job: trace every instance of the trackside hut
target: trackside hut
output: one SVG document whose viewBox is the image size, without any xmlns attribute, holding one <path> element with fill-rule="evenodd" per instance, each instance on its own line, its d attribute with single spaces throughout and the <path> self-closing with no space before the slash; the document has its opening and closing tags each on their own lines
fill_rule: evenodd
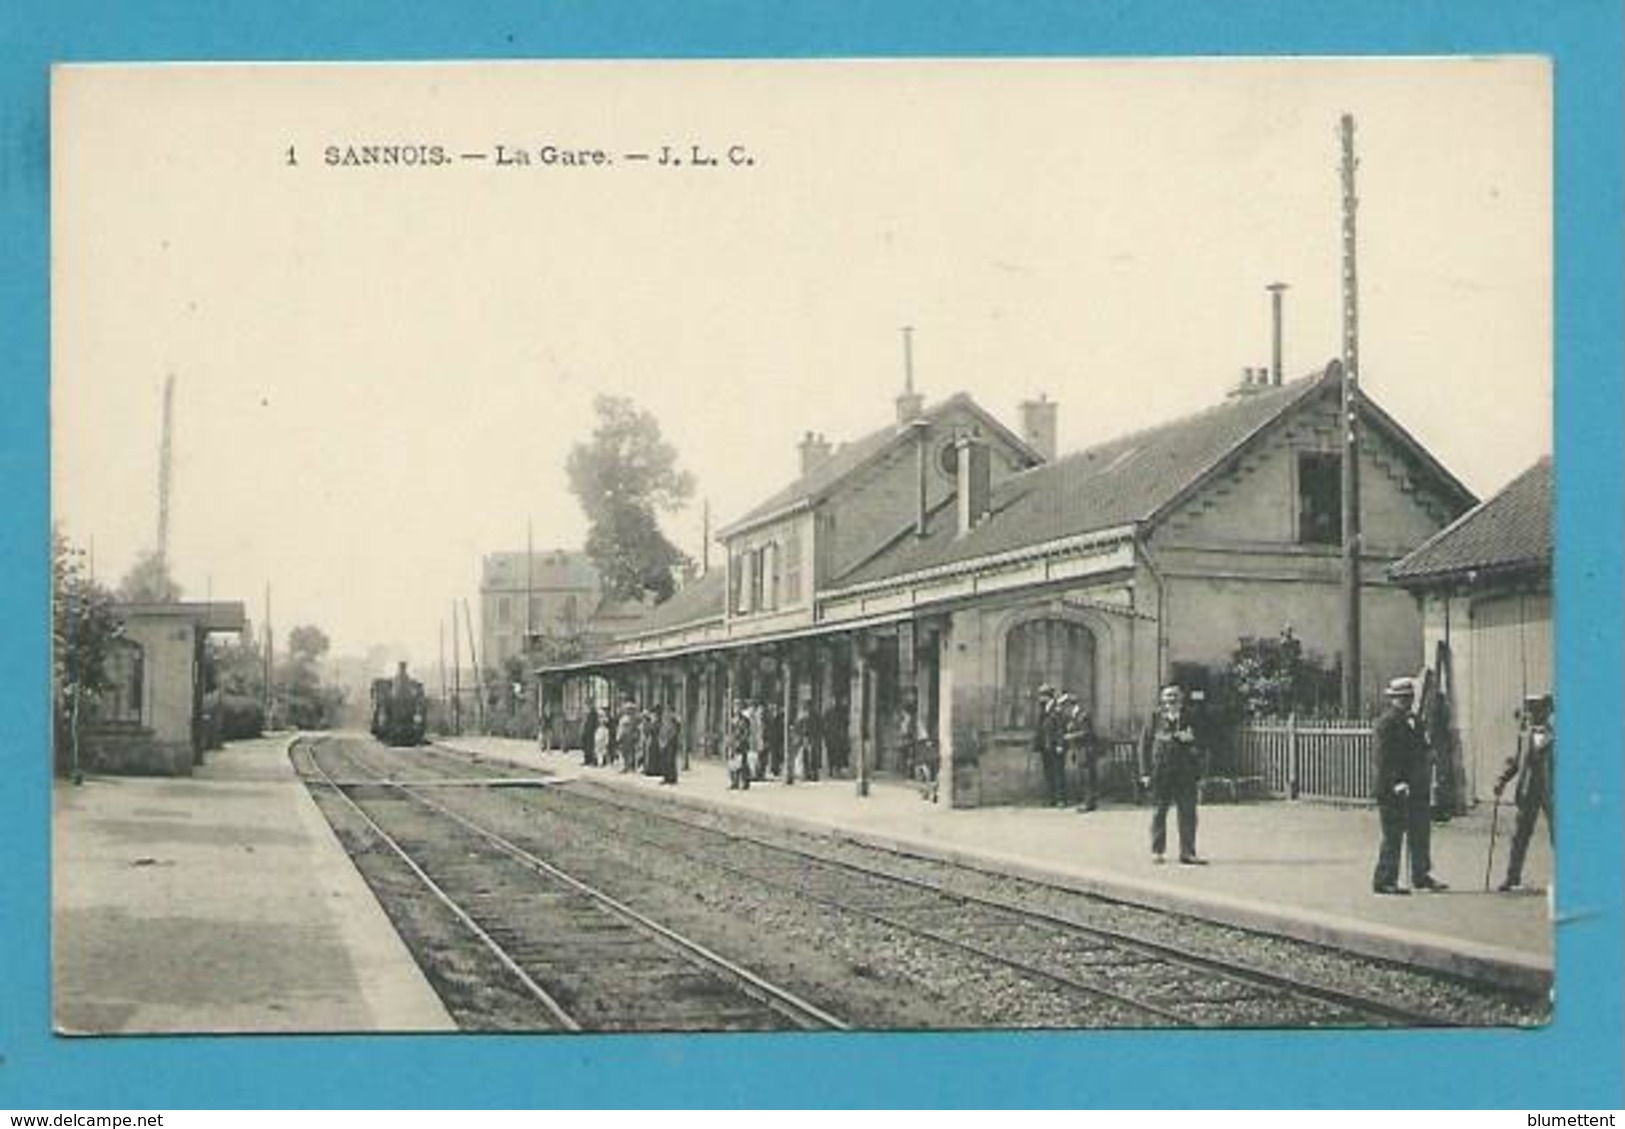
<svg viewBox="0 0 1625 1129">
<path fill-rule="evenodd" d="M 1552 461 L 1547 456 L 1518 476 L 1501 491 L 1399 561 L 1390 572 L 1394 581 L 1413 593 L 1421 609 L 1427 667 L 1445 693 L 1455 743 L 1460 805 L 1488 799 L 1499 769 L 1517 747 L 1520 706 L 1527 695 L 1553 691 L 1552 582 Z"/>
<path fill-rule="evenodd" d="M 122 603 L 113 606 L 123 630 L 107 659 L 111 687 L 97 698 L 81 726 L 81 766 L 90 772 L 189 776 L 209 744 L 211 720 L 205 715 L 204 700 L 209 675 L 206 638 L 213 633 L 240 633 L 246 625 L 245 605 L 238 601 Z"/>
<path fill-rule="evenodd" d="M 1289 624 L 1306 645 L 1335 658 L 1340 644 L 1339 371 L 1336 367 L 1286 385 L 1248 384 L 1213 409 L 1054 459 L 1055 403 L 1026 403 L 1020 439 L 962 394 L 925 411 L 909 393 L 899 398 L 896 423 L 832 454 L 811 434 L 803 442 L 803 476 L 720 533 L 727 565 L 689 586 L 592 660 L 542 672 L 547 679 L 603 674 L 643 701 L 662 700 L 683 709 L 692 736 L 715 738 L 727 702 L 740 696 L 781 703 L 788 726 L 807 710 L 844 721 L 854 758 L 884 773 L 900 769 L 898 721 L 909 705 L 941 745 L 944 792 L 958 805 L 1016 800 L 1041 791 L 1026 745 L 1034 690 L 1045 681 L 1077 694 L 1104 733 L 1128 734 L 1150 708 L 1161 680 L 1174 663 L 1223 664 L 1242 635 L 1273 635 Z M 1391 670 L 1416 670 L 1421 660 L 1420 616 L 1414 601 L 1387 581 L 1386 568 L 1473 504 L 1473 497 L 1391 418 L 1370 404 L 1362 449 L 1366 694 L 1374 698 Z"/>
</svg>

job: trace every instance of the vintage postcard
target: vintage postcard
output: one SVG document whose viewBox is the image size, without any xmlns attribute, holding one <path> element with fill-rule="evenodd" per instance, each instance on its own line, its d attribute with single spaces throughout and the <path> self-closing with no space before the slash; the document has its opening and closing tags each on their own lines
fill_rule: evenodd
<svg viewBox="0 0 1625 1129">
<path fill-rule="evenodd" d="M 52 75 L 52 425 L 56 743 L 52 885 L 55 1027 L 63 1034 L 436 1031 L 585 1032 L 1534 1026 L 1553 1017 L 1553 790 L 1562 698 L 1553 667 L 1553 92 L 1547 59 L 922 60 L 59 66 Z"/>
</svg>

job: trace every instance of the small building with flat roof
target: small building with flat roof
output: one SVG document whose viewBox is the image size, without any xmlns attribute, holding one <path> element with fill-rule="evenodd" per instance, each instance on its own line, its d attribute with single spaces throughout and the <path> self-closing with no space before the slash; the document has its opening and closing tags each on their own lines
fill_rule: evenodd
<svg viewBox="0 0 1625 1129">
<path fill-rule="evenodd" d="M 79 768 L 83 771 L 148 775 L 190 775 L 209 744 L 209 720 L 203 704 L 209 681 L 206 639 L 213 633 L 240 633 L 246 625 L 245 605 L 239 601 L 116 603 L 112 610 L 122 624 L 122 633 L 111 649 L 107 666 L 113 685 L 89 705 L 80 722 Z"/>
</svg>

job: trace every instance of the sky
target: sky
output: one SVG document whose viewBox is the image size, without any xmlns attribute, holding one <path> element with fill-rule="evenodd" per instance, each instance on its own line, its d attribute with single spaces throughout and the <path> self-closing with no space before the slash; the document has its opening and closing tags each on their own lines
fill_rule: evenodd
<svg viewBox="0 0 1625 1129">
<path fill-rule="evenodd" d="M 563 474 L 570 445 L 591 435 L 597 394 L 625 395 L 653 413 L 698 485 L 692 506 L 662 520 L 677 545 L 700 556 L 704 497 L 717 528 L 796 476 L 798 438 L 810 428 L 839 444 L 889 422 L 903 373 L 902 326 L 912 326 L 915 383 L 931 401 L 963 390 L 1014 427 L 1020 402 L 1042 393 L 1058 401 L 1062 452 L 1218 403 L 1246 367 L 1270 363 L 1269 282 L 1286 281 L 1284 353 L 1288 378 L 1321 368 L 1341 350 L 1339 116 L 1354 115 L 1359 163 L 1360 350 L 1363 388 L 1473 491 L 1487 497 L 1552 447 L 1551 90 L 1543 60 L 696 62 L 59 67 L 53 82 L 52 515 L 110 584 L 156 543 L 162 386 L 175 377 L 169 559 L 187 598 L 242 599 L 258 625 L 269 585 L 273 627 L 318 624 L 343 654 L 383 645 L 419 666 L 434 663 L 453 600 L 476 606 L 481 556 L 501 550 L 580 546 L 587 526 Z M 440 146 L 445 164 L 360 168 L 326 160 L 361 145 Z M 542 164 L 543 146 L 605 152 L 606 164 Z M 661 167 L 662 145 L 685 157 L 699 144 L 718 165 Z"/>
</svg>

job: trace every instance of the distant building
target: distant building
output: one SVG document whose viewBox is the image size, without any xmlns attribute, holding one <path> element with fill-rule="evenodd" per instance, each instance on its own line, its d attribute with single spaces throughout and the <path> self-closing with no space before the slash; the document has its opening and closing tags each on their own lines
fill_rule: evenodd
<svg viewBox="0 0 1625 1129">
<path fill-rule="evenodd" d="M 1552 563 L 1552 460 L 1546 456 L 1495 495 L 1407 555 L 1390 570 L 1393 580 L 1413 593 L 1422 609 L 1424 649 L 1428 668 L 1445 693 L 1456 744 L 1460 806 L 1489 799 L 1499 769 L 1518 746 L 1519 712 L 1525 696 L 1553 692 Z"/>
<path fill-rule="evenodd" d="M 123 625 L 122 637 L 113 645 L 108 664 L 112 687 L 97 698 L 81 721 L 80 767 L 85 771 L 159 775 L 190 775 L 210 743 L 210 720 L 203 706 L 209 682 L 206 637 L 215 633 L 241 633 L 247 622 L 242 602 L 217 602 L 116 603 L 112 610 Z"/>
<path fill-rule="evenodd" d="M 480 588 L 480 665 L 494 669 L 509 659 L 526 654 L 526 633 L 542 636 L 569 637 L 585 631 L 601 600 L 601 585 L 597 569 L 582 551 L 554 549 L 527 554 L 523 551 L 491 553 L 483 559 Z"/>
<path fill-rule="evenodd" d="M 800 477 L 719 531 L 725 565 L 689 585 L 586 660 L 545 666 L 546 691 L 568 702 L 571 681 L 599 677 L 642 699 L 680 708 L 689 739 L 713 748 L 729 702 L 749 698 L 780 703 L 788 724 L 807 711 L 842 720 L 854 757 L 881 772 L 900 770 L 899 723 L 910 709 L 943 750 L 944 792 L 958 803 L 999 802 L 1038 794 L 1029 731 L 1035 689 L 1046 682 L 1078 695 L 1103 733 L 1129 735 L 1153 707 L 1159 683 L 1179 671 L 1223 666 L 1243 636 L 1273 637 L 1289 624 L 1306 646 L 1338 662 L 1342 641 L 1340 365 L 1283 385 L 1251 380 L 1214 408 L 1056 458 L 1058 404 L 1043 398 L 1025 403 L 1019 433 L 1006 427 L 962 393 L 928 408 L 910 387 L 898 400 L 895 421 L 839 449 L 809 431 L 800 442 Z M 1386 676 L 1421 666 L 1421 617 L 1415 601 L 1388 579 L 1387 568 L 1475 504 L 1474 496 L 1380 407 L 1365 400 L 1361 438 L 1364 694 L 1377 702 Z"/>
</svg>

